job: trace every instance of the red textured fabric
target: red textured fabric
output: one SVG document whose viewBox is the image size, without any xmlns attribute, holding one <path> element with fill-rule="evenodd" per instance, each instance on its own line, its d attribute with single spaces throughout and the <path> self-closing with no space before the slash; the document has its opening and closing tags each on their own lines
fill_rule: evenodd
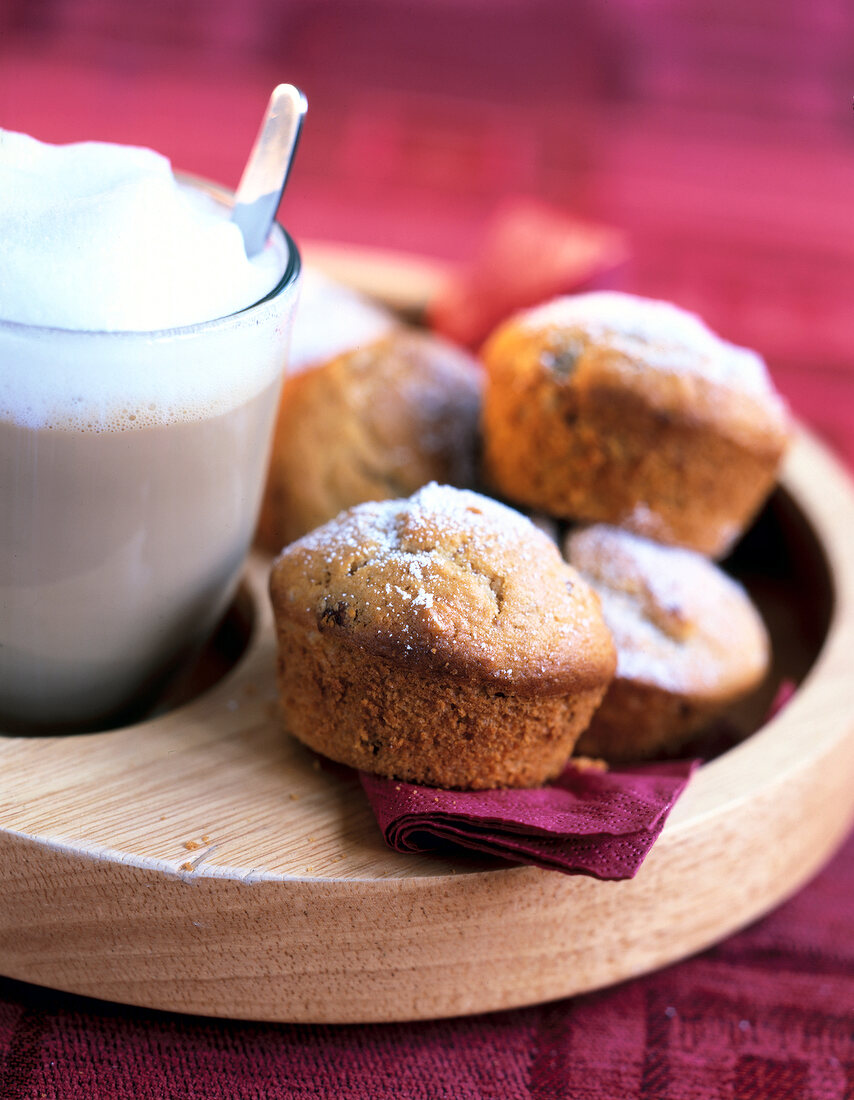
<svg viewBox="0 0 854 1100">
<path fill-rule="evenodd" d="M 567 874 L 585 874 L 604 880 L 632 879 L 647 856 L 698 761 L 675 761 L 631 768 L 616 768 L 606 772 L 571 765 L 549 786 L 524 790 L 452 791 L 414 785 L 363 773 L 359 777 L 389 847 L 404 853 L 443 852 L 466 849 Z"/>
</svg>

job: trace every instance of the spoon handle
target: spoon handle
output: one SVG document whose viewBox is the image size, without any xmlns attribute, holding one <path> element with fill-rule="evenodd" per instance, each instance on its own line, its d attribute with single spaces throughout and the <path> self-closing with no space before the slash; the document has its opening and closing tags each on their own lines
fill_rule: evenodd
<svg viewBox="0 0 854 1100">
<path fill-rule="evenodd" d="M 265 115 L 237 189 L 231 219 L 241 230 L 247 255 L 251 258 L 263 249 L 276 215 L 290 170 L 307 108 L 307 101 L 303 93 L 293 85 L 281 84 L 276 87 L 271 95 Z"/>
</svg>

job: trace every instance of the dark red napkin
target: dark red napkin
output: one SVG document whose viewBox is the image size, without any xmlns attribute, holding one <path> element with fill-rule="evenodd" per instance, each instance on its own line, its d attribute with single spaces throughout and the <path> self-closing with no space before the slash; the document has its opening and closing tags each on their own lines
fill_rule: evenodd
<svg viewBox="0 0 854 1100">
<path fill-rule="evenodd" d="M 699 761 L 674 761 L 603 771 L 570 764 L 549 787 L 479 791 L 455 791 L 419 786 L 362 773 L 360 778 L 387 844 L 401 853 L 448 852 L 466 849 L 569 874 L 585 874 L 601 879 L 619 880 L 634 877 L 659 834 L 668 815 Z"/>
</svg>

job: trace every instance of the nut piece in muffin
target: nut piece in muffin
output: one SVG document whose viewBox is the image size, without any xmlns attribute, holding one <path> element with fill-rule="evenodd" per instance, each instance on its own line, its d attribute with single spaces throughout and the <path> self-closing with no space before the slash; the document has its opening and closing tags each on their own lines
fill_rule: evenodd
<svg viewBox="0 0 854 1100">
<path fill-rule="evenodd" d="M 774 390 L 760 356 L 717 338 L 699 318 L 670 304 L 612 291 L 560 298 L 510 319 L 493 334 L 482 352 L 487 371 L 483 420 L 485 477 L 506 498 L 560 517 L 612 523 L 662 542 L 691 548 L 715 557 L 725 553 L 747 526 L 773 487 L 790 432 L 785 404 Z"/>
<path fill-rule="evenodd" d="M 561 557 L 555 544 L 520 514 L 478 494 L 432 483 L 408 499 L 362 504 L 284 549 L 273 567 L 270 586 L 278 640 L 278 684 L 285 725 L 295 737 L 327 757 L 366 771 L 435 786 L 465 788 L 537 785 L 559 774 L 612 678 L 616 657 L 595 593 Z"/>
<path fill-rule="evenodd" d="M 355 503 L 406 496 L 432 479 L 466 487 L 474 483 L 481 398 L 481 370 L 469 355 L 433 336 L 401 327 L 365 346 L 354 348 L 288 379 L 283 391 L 258 539 L 273 552 Z"/>
<path fill-rule="evenodd" d="M 600 524 L 572 531 L 565 542 L 566 556 L 600 596 L 604 617 L 617 647 L 617 673 L 597 713 L 577 744 L 577 752 L 617 763 L 673 753 L 712 718 L 758 686 L 767 672 L 770 655 L 768 634 L 762 621 L 744 589 L 706 558 L 696 552 L 660 545 L 620 529 Z"/>
</svg>

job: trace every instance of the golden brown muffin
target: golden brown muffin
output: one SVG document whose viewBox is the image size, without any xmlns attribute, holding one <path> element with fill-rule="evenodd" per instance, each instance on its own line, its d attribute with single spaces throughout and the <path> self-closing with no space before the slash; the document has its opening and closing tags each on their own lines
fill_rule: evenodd
<svg viewBox="0 0 854 1100">
<path fill-rule="evenodd" d="M 790 431 L 785 406 L 773 389 L 762 360 L 754 353 L 721 340 L 696 317 L 669 304 L 610 291 L 557 299 L 509 320 L 490 339 L 482 352 L 488 375 L 484 398 L 484 472 L 487 480 L 510 500 L 560 517 L 613 523 L 665 543 L 689 547 L 713 556 L 721 556 L 740 535 L 773 486 Z"/>
<path fill-rule="evenodd" d="M 757 687 L 768 671 L 770 642 L 764 624 L 745 591 L 710 561 L 696 552 L 660 545 L 615 527 L 597 525 L 573 531 L 566 540 L 566 556 L 600 596 L 604 618 L 613 635 L 618 655 L 617 674 L 591 724 L 578 741 L 577 752 L 615 762 L 635 760 L 673 752 L 722 710 Z"/>
<path fill-rule="evenodd" d="M 286 548 L 272 567 L 271 592 L 278 639 L 278 683 L 286 728 L 310 747 L 338 761 L 371 772 L 436 786 L 466 788 L 537 785 L 559 773 L 613 676 L 616 656 L 594 592 L 561 558 L 556 546 L 520 514 L 476 493 L 430 484 L 408 499 L 362 504 Z"/>
<path fill-rule="evenodd" d="M 356 503 L 405 496 L 433 479 L 465 487 L 474 483 L 481 395 L 481 372 L 473 358 L 428 334 L 400 328 L 385 337 L 287 379 L 283 391 L 258 539 L 273 552 Z"/>
</svg>

